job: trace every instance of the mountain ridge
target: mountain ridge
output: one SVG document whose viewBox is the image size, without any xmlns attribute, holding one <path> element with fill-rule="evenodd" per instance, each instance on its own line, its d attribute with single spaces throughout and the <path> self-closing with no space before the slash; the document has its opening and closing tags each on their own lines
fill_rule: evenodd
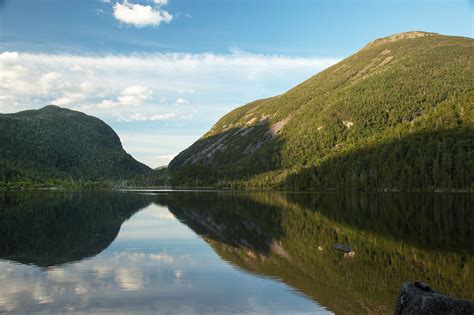
<svg viewBox="0 0 474 315">
<path fill-rule="evenodd" d="M 472 157 L 473 139 L 470 135 L 474 121 L 472 107 L 474 97 L 472 71 L 474 42 L 471 38 L 448 36 L 424 32 L 409 32 L 393 35 L 373 41 L 351 56 L 315 75 L 284 93 L 270 98 L 255 101 L 237 108 L 221 118 L 212 128 L 190 147 L 174 158 L 169 165 L 174 185 L 216 185 L 250 187 L 295 189 L 293 182 L 288 183 L 286 179 L 308 168 L 316 168 L 321 162 L 363 147 L 403 138 L 412 134 L 436 132 L 443 130 L 465 129 L 465 142 L 458 138 L 455 143 L 443 144 L 443 139 L 433 147 L 443 147 L 445 151 L 415 153 L 412 160 L 402 161 L 407 152 L 402 152 L 402 159 L 394 170 L 372 170 L 370 165 L 357 166 L 357 158 L 344 166 L 347 172 L 342 180 L 347 183 L 347 177 L 357 177 L 361 183 L 354 185 L 342 185 L 346 188 L 365 186 L 364 179 L 371 172 L 379 173 L 376 177 L 400 177 L 406 168 L 415 171 L 417 177 L 423 177 L 422 168 L 434 173 L 441 167 L 443 175 L 454 173 L 456 166 L 443 160 L 453 160 L 459 150 L 463 166 L 461 183 L 442 183 L 434 181 L 440 176 L 430 173 L 430 179 L 417 179 L 413 189 L 464 188 L 472 184 Z M 393 181 L 382 186 L 371 183 L 369 188 L 384 189 L 401 189 L 399 182 Z M 325 189 L 312 178 L 308 178 L 307 183 L 299 186 L 304 189 Z M 351 165 L 355 165 L 355 170 L 351 174 Z M 311 177 L 322 175 L 314 173 Z"/>
</svg>

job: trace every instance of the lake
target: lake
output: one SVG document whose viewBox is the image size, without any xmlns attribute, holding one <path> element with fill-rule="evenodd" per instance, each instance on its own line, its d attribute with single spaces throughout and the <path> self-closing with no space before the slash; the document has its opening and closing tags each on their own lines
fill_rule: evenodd
<svg viewBox="0 0 474 315">
<path fill-rule="evenodd" d="M 33 191 L 0 193 L 0 313 L 15 313 L 188 314 L 336 314 L 392 313 L 401 283 L 411 280 L 423 280 L 442 293 L 464 299 L 474 299 L 474 194 L 317 193 L 156 191 L 109 191 L 89 192 Z M 351 246 L 356 255 L 351 257 L 332 248 L 337 242 Z"/>
</svg>

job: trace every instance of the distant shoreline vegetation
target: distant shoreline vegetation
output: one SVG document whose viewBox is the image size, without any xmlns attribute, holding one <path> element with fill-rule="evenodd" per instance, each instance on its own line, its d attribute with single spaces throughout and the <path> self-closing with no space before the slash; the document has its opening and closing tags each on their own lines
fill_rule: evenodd
<svg viewBox="0 0 474 315">
<path fill-rule="evenodd" d="M 90 179 L 67 177 L 63 177 L 49 178 L 40 176 L 36 176 L 32 178 L 18 175 L 14 175 L 6 179 L 4 172 L 1 178 L 2 170 L 0 167 L 0 190 L 36 189 L 47 189 L 51 188 L 80 190 L 81 189 L 112 189 L 135 188 L 165 187 L 169 187 L 169 176 L 166 168 L 144 175 L 126 179 L 109 179 L 105 178 L 99 179 Z"/>
<path fill-rule="evenodd" d="M 330 188 L 322 189 L 308 188 L 292 189 L 265 187 L 253 187 L 245 183 L 228 183 L 222 182 L 214 186 L 171 186 L 169 179 L 163 179 L 162 175 L 159 175 L 152 180 L 148 179 L 147 181 L 133 180 L 103 180 L 65 179 L 56 179 L 34 180 L 27 178 L 18 178 L 8 181 L 4 181 L 0 180 L 0 191 L 11 190 L 25 190 L 48 189 L 71 190 L 89 190 L 104 189 L 108 190 L 123 189 L 166 189 L 203 191 L 210 190 L 233 191 L 261 191 L 302 192 L 325 193 L 349 191 L 370 192 L 408 192 L 431 193 L 474 193 L 474 187 L 460 188 L 426 188 L 422 189 L 376 188 Z"/>
<path fill-rule="evenodd" d="M 101 189 L 110 189 L 133 188 L 158 187 L 164 187 L 167 185 L 160 185 L 159 183 L 151 184 L 144 184 L 143 182 L 131 180 L 92 180 L 76 179 L 78 180 L 70 179 L 57 179 L 35 180 L 27 178 L 19 178 L 12 181 L 0 181 L 0 190 L 10 190 L 33 189 L 70 189 L 74 190 Z"/>
</svg>

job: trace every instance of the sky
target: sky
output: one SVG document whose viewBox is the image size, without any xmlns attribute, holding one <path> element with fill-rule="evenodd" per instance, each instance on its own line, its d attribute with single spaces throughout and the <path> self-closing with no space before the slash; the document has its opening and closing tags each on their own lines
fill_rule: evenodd
<svg viewBox="0 0 474 315">
<path fill-rule="evenodd" d="M 399 0 L 322 0 L 40 0 L 0 0 L 0 113 L 8 113 L 37 108 L 52 104 L 84 112 L 102 119 L 117 132 L 126 150 L 138 160 L 152 167 L 166 165 L 174 156 L 197 140 L 224 114 L 253 100 L 280 94 L 329 66 L 354 53 L 370 41 L 396 33 L 415 30 L 470 37 L 474 34 L 474 0 Z"/>
</svg>

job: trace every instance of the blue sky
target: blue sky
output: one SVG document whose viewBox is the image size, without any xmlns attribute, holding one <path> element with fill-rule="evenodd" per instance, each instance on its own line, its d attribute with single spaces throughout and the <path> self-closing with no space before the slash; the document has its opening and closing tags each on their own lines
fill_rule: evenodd
<svg viewBox="0 0 474 315">
<path fill-rule="evenodd" d="M 473 1 L 392 1 L 228 0 L 67 0 L 0 0 L 0 112 L 13 112 L 29 108 L 38 108 L 51 103 L 78 110 L 100 117 L 117 131 L 126 149 L 139 160 L 153 167 L 164 164 L 208 130 L 219 117 L 237 106 L 256 99 L 281 93 L 328 66 L 355 52 L 371 40 L 404 31 L 419 30 L 473 37 Z"/>
</svg>

